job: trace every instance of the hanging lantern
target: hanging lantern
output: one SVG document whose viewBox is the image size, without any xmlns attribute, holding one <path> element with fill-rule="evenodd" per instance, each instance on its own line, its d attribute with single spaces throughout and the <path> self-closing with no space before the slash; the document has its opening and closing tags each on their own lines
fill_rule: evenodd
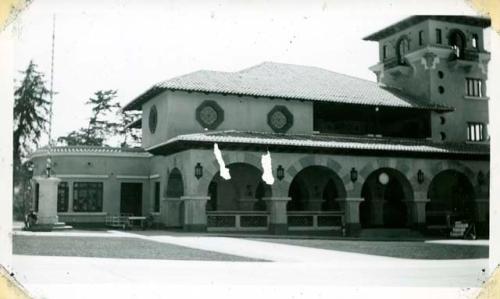
<svg viewBox="0 0 500 299">
<path fill-rule="evenodd" d="M 277 168 L 277 178 L 281 181 L 284 177 L 284 167 L 283 169 L 282 165 L 279 165 Z"/>
<path fill-rule="evenodd" d="M 424 174 L 422 170 L 420 168 L 417 173 L 417 180 L 419 184 L 422 184 L 424 181 Z"/>
<path fill-rule="evenodd" d="M 358 173 L 356 169 L 354 167 L 351 169 L 350 176 L 351 180 L 353 183 L 357 181 L 358 177 Z"/>
<path fill-rule="evenodd" d="M 383 185 L 387 185 L 389 181 L 389 175 L 387 173 L 383 172 L 381 173 L 380 174 L 378 178 L 379 182 L 379 183 Z"/>
<path fill-rule="evenodd" d="M 199 180 L 203 175 L 203 168 L 200 162 L 198 162 L 195 167 L 195 177 Z"/>
</svg>

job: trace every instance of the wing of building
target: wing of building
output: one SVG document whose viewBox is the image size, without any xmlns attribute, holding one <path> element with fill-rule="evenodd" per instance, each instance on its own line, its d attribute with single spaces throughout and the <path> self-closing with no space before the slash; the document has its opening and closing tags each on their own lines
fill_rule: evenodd
<svg viewBox="0 0 500 299">
<path fill-rule="evenodd" d="M 491 25 L 489 19 L 466 16 L 412 16 L 364 38 L 379 43 L 379 62 L 369 68 L 376 74 L 377 83 L 316 67 L 267 62 L 236 72 L 199 71 L 157 83 L 127 104 L 123 110 L 142 110 L 142 117 L 129 124 L 129 128 L 141 128 L 143 148 L 134 150 L 90 147 L 59 147 L 52 152 L 53 174 L 60 178 L 58 205 L 59 218 L 69 223 L 104 223 L 107 216 L 152 214 L 164 227 L 181 227 L 189 231 L 267 231 L 276 233 L 320 231 L 355 235 L 378 228 L 406 230 L 421 233 L 450 231 L 456 222 L 474 225 L 479 233 L 487 234 L 489 211 L 489 158 L 487 73 L 490 54 L 484 48 L 483 30 Z M 35 176 L 44 176 L 47 151 L 41 148 L 31 157 L 35 164 Z M 262 156 L 270 152 L 273 184 L 263 181 Z M 229 170 L 230 179 L 223 179 L 220 174 L 222 164 Z M 222 161 L 218 160 L 214 151 L 215 144 L 220 149 Z"/>
</svg>

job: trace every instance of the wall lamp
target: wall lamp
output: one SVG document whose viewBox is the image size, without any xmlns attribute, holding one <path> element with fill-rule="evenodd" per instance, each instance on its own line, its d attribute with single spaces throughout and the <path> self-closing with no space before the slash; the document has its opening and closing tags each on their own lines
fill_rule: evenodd
<svg viewBox="0 0 500 299">
<path fill-rule="evenodd" d="M 279 165 L 277 168 L 277 178 L 281 181 L 284 177 L 284 167 L 283 169 L 282 165 Z"/>
<path fill-rule="evenodd" d="M 419 184 L 422 184 L 423 183 L 425 179 L 423 171 L 420 168 L 417 173 L 417 180 Z"/>
<path fill-rule="evenodd" d="M 198 162 L 195 167 L 195 177 L 199 180 L 203 175 L 203 168 L 200 162 Z"/>
<path fill-rule="evenodd" d="M 353 183 L 357 181 L 358 177 L 358 173 L 356 169 L 353 167 L 351 170 L 350 174 L 350 178 Z"/>
</svg>

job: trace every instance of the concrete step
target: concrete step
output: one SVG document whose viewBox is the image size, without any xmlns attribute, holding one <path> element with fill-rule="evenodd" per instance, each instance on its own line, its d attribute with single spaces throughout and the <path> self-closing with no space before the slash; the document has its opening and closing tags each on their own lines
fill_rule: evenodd
<svg viewBox="0 0 500 299">
<path fill-rule="evenodd" d="M 55 226 L 51 229 L 54 231 L 59 231 L 72 230 L 73 228 L 72 226 L 68 225 L 64 225 L 62 226 Z"/>
<path fill-rule="evenodd" d="M 417 238 L 423 238 L 423 235 L 418 231 L 406 228 L 370 228 L 366 229 L 362 229 L 360 234 L 360 238 L 371 238 L 378 239 L 376 238 L 398 239 L 402 239 L 406 238 L 410 239 Z"/>
<path fill-rule="evenodd" d="M 69 230 L 73 229 L 73 227 L 65 224 L 64 222 L 57 222 L 59 223 L 51 224 L 37 224 L 33 225 L 30 229 L 27 230 L 37 232 L 35 231 L 41 232 L 60 231 Z"/>
</svg>

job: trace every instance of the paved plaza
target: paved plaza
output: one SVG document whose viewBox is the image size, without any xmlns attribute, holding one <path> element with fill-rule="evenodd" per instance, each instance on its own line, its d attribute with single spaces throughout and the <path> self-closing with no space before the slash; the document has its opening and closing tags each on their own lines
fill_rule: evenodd
<svg viewBox="0 0 500 299">
<path fill-rule="evenodd" d="M 79 231 L 40 233 L 16 231 L 14 237 L 14 276 L 37 298 L 67 298 L 69 292 L 72 298 L 191 298 L 208 297 L 269 298 L 326 298 L 335 297 L 362 298 L 375 295 L 382 295 L 386 298 L 416 298 L 473 298 L 487 278 L 487 240 L 467 241 L 455 240 L 408 242 L 354 241 L 321 239 L 229 237 L 162 232 L 151 234 L 135 231 Z M 405 257 L 392 257 L 394 251 Z M 450 252 L 450 258 L 446 260 L 446 252 Z M 419 255 L 411 252 L 425 252 Z"/>
</svg>

